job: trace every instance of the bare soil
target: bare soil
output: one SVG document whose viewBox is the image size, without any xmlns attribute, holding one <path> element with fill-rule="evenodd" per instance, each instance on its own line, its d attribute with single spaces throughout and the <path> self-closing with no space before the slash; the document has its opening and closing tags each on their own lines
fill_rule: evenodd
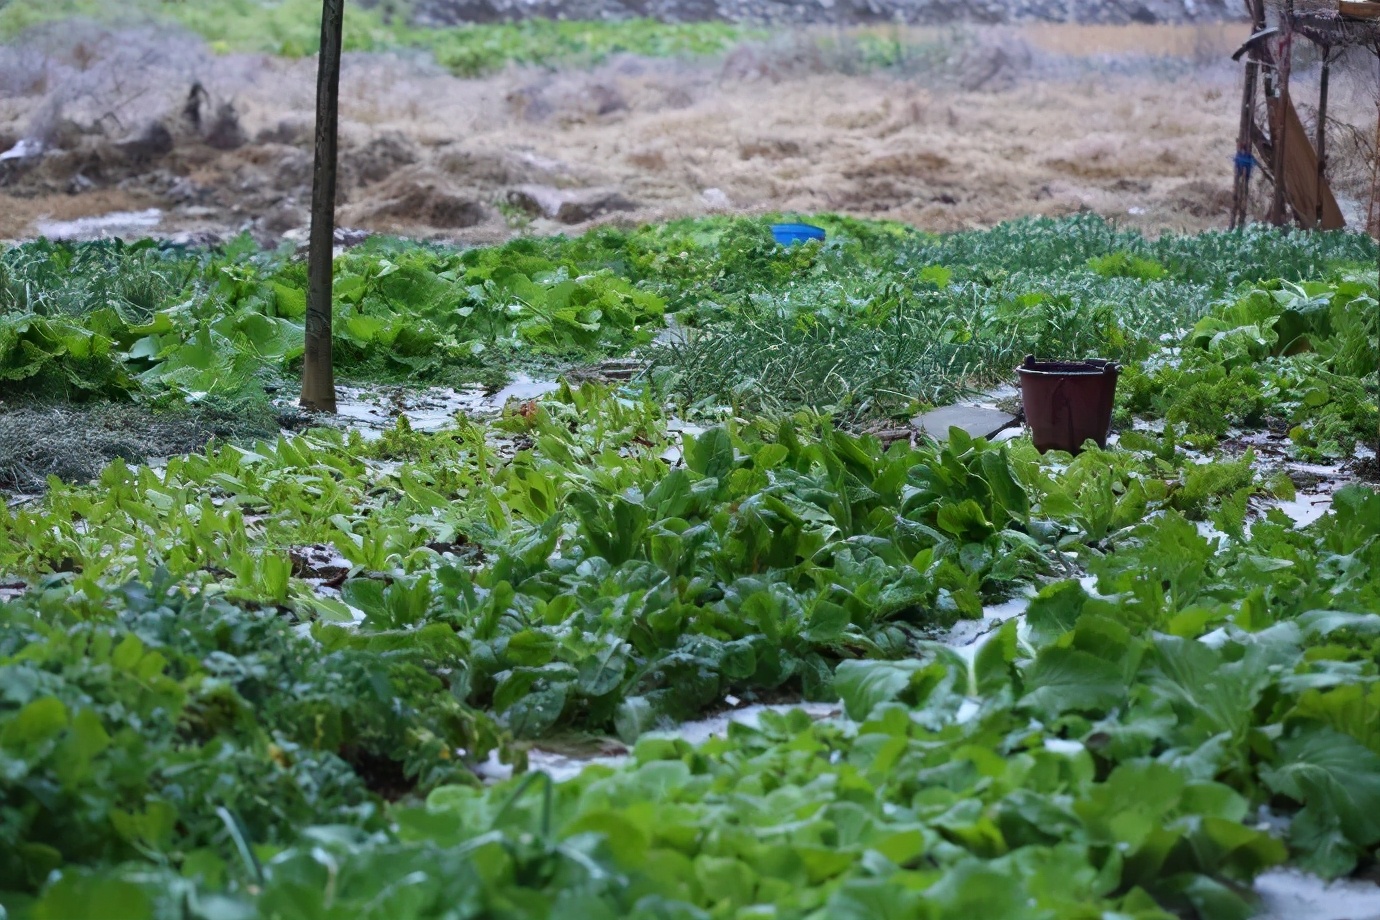
<svg viewBox="0 0 1380 920">
<path fill-rule="evenodd" d="M 1188 26 L 1014 26 L 975 31 L 911 30 L 904 35 L 925 50 L 899 69 L 867 73 L 844 52 L 823 52 L 811 33 L 799 32 L 707 62 L 618 59 L 592 69 L 559 72 L 517 69 L 482 79 L 457 79 L 419 57 L 352 55 L 344 65 L 342 126 L 343 186 L 338 222 L 345 227 L 470 243 L 492 243 L 520 233 L 575 232 L 602 222 L 629 224 L 716 212 L 827 211 L 899 220 L 937 231 L 988 226 L 1012 218 L 1090 210 L 1151 232 L 1225 226 L 1239 101 L 1239 73 L 1228 56 L 1243 36 L 1237 23 Z M 0 52 L 0 152 L 23 141 L 44 146 L 43 154 L 0 160 L 0 240 L 49 236 L 151 235 L 206 242 L 246 230 L 267 241 L 304 239 L 312 168 L 313 62 L 214 54 L 186 35 L 65 28 Z M 1364 133 L 1338 130 L 1331 147 L 1340 198 L 1354 221 L 1369 186 Z M 1375 110 L 1368 83 L 1334 73 L 1333 117 L 1365 124 Z M 1296 98 L 1307 99 L 1311 69 L 1297 67 Z M 152 229 L 146 217 L 81 220 L 157 208 Z"/>
</svg>

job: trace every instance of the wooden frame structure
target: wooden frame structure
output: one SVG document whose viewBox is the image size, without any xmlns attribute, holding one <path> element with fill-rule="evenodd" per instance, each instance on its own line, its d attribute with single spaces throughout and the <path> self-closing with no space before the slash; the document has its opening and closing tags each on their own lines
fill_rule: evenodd
<svg viewBox="0 0 1380 920">
<path fill-rule="evenodd" d="M 1326 132 L 1330 73 L 1336 54 L 1351 48 L 1365 48 L 1380 58 L 1380 0 L 1253 0 L 1244 0 L 1252 26 L 1252 34 L 1232 58 L 1245 64 L 1230 227 L 1234 229 L 1248 222 L 1251 178 L 1256 168 L 1273 188 L 1266 220 L 1275 225 L 1290 223 L 1309 229 L 1340 229 L 1346 224 L 1327 180 Z M 1319 52 L 1321 63 L 1316 130 L 1310 140 L 1291 98 L 1290 81 L 1295 41 L 1309 41 Z M 1380 174 L 1373 168 L 1367 229 L 1374 235 L 1380 231 Z M 1380 152 L 1380 121 L 1378 117 L 1376 140 Z"/>
</svg>

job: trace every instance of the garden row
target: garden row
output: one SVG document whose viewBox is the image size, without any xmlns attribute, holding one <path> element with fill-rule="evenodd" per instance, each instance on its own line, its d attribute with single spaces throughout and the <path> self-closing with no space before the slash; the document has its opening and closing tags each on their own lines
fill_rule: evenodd
<svg viewBox="0 0 1380 920">
<path fill-rule="evenodd" d="M 1253 876 L 1286 861 L 1331 878 L 1375 862 L 1380 825 L 1380 496 L 1364 485 L 1338 491 L 1331 513 L 1303 529 L 1271 506 L 1294 495 L 1289 477 L 1215 448 L 1227 425 L 1288 428 L 1298 456 L 1343 455 L 1376 436 L 1377 288 L 1358 268 L 1374 247 L 1358 237 L 1247 233 L 1147 240 L 1083 218 L 938 238 L 887 225 L 832 221 L 829 245 L 777 250 L 758 222 L 714 220 L 456 253 L 378 241 L 339 260 L 343 362 L 366 380 L 398 372 L 403 332 L 448 342 L 444 359 L 411 370 L 446 381 L 481 345 L 490 358 L 586 362 L 641 346 L 654 363 L 648 381 L 572 388 L 436 434 L 398 425 L 375 442 L 332 430 L 211 448 L 153 466 L 112 463 L 93 486 L 50 482 L 46 495 L 0 512 L 0 898 L 15 917 L 744 917 L 1247 918 Z M 208 391 L 183 355 L 201 336 L 248 388 L 291 373 L 302 278 L 289 255 L 30 243 L 3 255 L 8 400 L 64 379 L 81 395 L 172 401 Z M 885 445 L 845 427 L 937 394 L 997 380 L 1024 354 L 1106 353 L 1127 360 L 1120 446 L 1070 457 L 954 436 L 945 447 Z M 827 346 L 854 360 L 870 340 L 910 349 L 918 336 L 963 358 L 919 367 L 902 349 L 888 366 L 904 399 L 864 376 L 848 401 L 799 397 L 771 383 L 781 353 L 808 367 Z M 476 771 L 494 757 L 522 769 L 529 742 L 574 732 L 621 737 L 633 759 L 554 786 L 536 773 L 484 788 Z M 848 719 L 813 724 L 802 714 L 770 718 L 697 749 L 660 731 L 721 706 L 726 698 L 841 700 Z M 771 328 L 757 387 L 690 394 L 691 350 L 747 337 Z M 954 623 L 1031 592 L 1030 611 L 961 651 L 937 642 Z M 679 344 L 652 343 L 663 311 L 676 317 Z M 605 299 L 566 329 L 558 321 L 586 295 Z M 358 333 L 409 316 L 392 339 Z"/>
<path fill-rule="evenodd" d="M 764 220 L 712 218 L 628 231 L 605 229 L 575 239 L 521 240 L 493 249 L 456 251 L 376 238 L 337 260 L 335 343 L 338 369 L 348 380 L 491 384 L 517 368 L 542 373 L 642 348 L 658 395 L 686 415 L 735 408 L 748 413 L 810 408 L 856 423 L 946 401 L 968 387 L 1003 379 L 1024 354 L 1100 354 L 1124 361 L 1144 360 L 1232 292 L 1260 282 L 1324 281 L 1331 287 L 1286 288 L 1288 328 L 1264 330 L 1281 305 L 1247 302 L 1200 331 L 1209 338 L 1233 328 L 1227 365 L 1307 350 L 1303 333 L 1326 336 L 1337 313 L 1339 348 L 1360 349 L 1369 313 L 1339 309 L 1367 288 L 1346 280 L 1374 257 L 1374 245 L 1359 235 L 1282 236 L 1265 231 L 1146 239 L 1091 217 L 1017 222 L 989 231 L 938 237 L 891 224 L 822 217 L 831 241 L 783 250 L 774 243 Z M 60 392 L 73 399 L 129 396 L 243 400 L 296 376 L 301 354 L 307 270 L 289 249 L 264 253 L 245 241 L 215 252 L 110 243 L 59 244 L 37 240 L 0 253 L 0 378 L 9 397 Z M 683 334 L 658 337 L 667 312 Z"/>
</svg>

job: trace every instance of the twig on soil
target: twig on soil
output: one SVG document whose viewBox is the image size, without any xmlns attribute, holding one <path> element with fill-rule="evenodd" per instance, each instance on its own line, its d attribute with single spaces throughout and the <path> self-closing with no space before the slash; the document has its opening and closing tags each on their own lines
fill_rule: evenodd
<svg viewBox="0 0 1380 920">
<path fill-rule="evenodd" d="M 866 432 L 877 438 L 884 447 L 889 447 L 896 442 L 906 440 L 913 449 L 916 445 L 917 430 L 912 427 L 899 427 Z"/>
</svg>

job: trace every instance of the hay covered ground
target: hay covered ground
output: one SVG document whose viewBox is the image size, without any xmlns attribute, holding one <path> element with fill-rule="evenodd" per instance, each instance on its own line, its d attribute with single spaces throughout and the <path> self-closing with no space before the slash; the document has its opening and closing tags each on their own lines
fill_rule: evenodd
<svg viewBox="0 0 1380 920">
<path fill-rule="evenodd" d="M 674 61 L 622 56 L 585 68 L 511 68 L 479 79 L 458 79 L 421 55 L 352 54 L 345 63 L 342 131 L 345 180 L 339 223 L 352 228 L 471 243 L 493 242 L 518 233 L 577 230 L 602 221 L 640 222 L 713 212 L 828 211 L 895 219 L 937 231 L 988 226 L 1016 217 L 1090 210 L 1143 230 L 1197 230 L 1225 225 L 1240 79 L 1228 56 L 1241 37 L 1239 23 L 1189 26 L 1077 26 L 784 32 L 713 58 Z M 71 24 L 37 29 L 0 51 L 0 150 L 41 143 L 45 153 L 0 161 L 0 239 L 128 233 L 206 241 L 248 229 L 264 241 L 304 237 L 310 184 L 314 62 L 257 55 L 215 54 L 197 37 L 159 27 L 113 32 L 105 26 Z M 1333 146 L 1344 206 L 1355 217 L 1369 177 L 1346 164 L 1365 142 L 1340 129 Z M 1333 113 L 1361 124 L 1374 113 L 1368 85 L 1341 75 Z M 897 46 L 884 65 L 868 58 L 890 40 Z M 1298 75 L 1299 98 L 1307 100 L 1311 68 Z M 90 221 L 115 211 L 138 216 Z"/>
</svg>

